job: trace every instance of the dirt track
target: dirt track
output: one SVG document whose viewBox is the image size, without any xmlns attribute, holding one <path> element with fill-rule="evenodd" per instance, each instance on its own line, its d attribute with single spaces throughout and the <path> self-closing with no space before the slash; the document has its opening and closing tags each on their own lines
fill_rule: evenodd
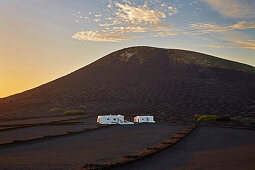
<svg viewBox="0 0 255 170">
<path fill-rule="evenodd" d="M 148 158 L 118 169 L 123 170 L 131 169 L 138 170 L 152 170 L 159 169 L 163 170 L 176 169 L 180 170 L 193 169 L 255 169 L 255 135 L 254 130 L 235 129 L 227 128 L 205 127 L 199 127 L 189 136 L 172 147 L 167 150 Z"/>
</svg>

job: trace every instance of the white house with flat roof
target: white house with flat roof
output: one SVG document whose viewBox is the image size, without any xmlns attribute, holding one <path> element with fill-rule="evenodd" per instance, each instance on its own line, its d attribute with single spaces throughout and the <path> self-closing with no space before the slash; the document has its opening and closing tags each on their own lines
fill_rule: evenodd
<svg viewBox="0 0 255 170">
<path fill-rule="evenodd" d="M 132 122 L 128 122 L 124 120 L 124 116 L 122 115 L 106 115 L 102 116 L 98 116 L 97 121 L 99 124 L 135 124 Z"/>
<path fill-rule="evenodd" d="M 154 118 L 154 116 L 137 116 L 134 118 L 134 122 L 137 123 L 155 123 Z"/>
</svg>

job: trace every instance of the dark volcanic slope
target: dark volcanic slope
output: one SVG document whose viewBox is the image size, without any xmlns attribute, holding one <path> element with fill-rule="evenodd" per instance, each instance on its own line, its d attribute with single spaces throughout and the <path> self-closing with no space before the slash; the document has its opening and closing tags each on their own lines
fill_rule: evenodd
<svg viewBox="0 0 255 170">
<path fill-rule="evenodd" d="M 68 75 L 34 89 L 6 98 L 0 100 L 0 118 L 13 118 L 47 116 L 57 114 L 48 112 L 49 109 L 56 107 L 66 109 L 64 110 L 77 109 L 80 105 L 88 113 L 108 112 L 115 113 L 152 113 L 155 115 L 166 115 L 174 114 L 183 115 L 204 114 L 212 113 L 219 114 L 225 114 L 251 116 L 255 116 L 255 68 L 250 66 L 230 61 L 199 53 L 189 51 L 169 49 L 164 49 L 148 47 L 131 47 L 114 52 Z"/>
</svg>

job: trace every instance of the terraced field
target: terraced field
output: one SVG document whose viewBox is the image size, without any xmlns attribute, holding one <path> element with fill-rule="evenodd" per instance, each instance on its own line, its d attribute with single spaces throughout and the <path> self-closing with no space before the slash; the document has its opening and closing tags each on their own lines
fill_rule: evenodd
<svg viewBox="0 0 255 170">
<path fill-rule="evenodd" d="M 82 166 L 88 163 L 103 163 L 117 159 L 125 155 L 132 154 L 138 151 L 143 150 L 158 143 L 184 128 L 188 125 L 180 125 L 164 123 L 160 124 L 148 124 L 128 125 L 112 126 L 105 128 L 98 128 L 97 130 L 80 132 L 80 133 L 73 134 L 52 138 L 48 138 L 41 140 L 26 142 L 20 144 L 18 143 L 7 146 L 0 146 L 0 169 L 71 169 L 82 168 Z M 29 132 L 24 136 L 35 135 L 31 132 L 37 130 L 41 131 L 41 129 L 24 129 L 19 131 L 22 133 Z M 17 138 L 22 137 L 17 134 Z M 55 133 L 54 129 L 51 133 Z"/>
<path fill-rule="evenodd" d="M 77 116 L 74 121 L 73 119 L 75 118 L 64 119 L 65 121 L 61 120 L 61 116 L 59 119 L 58 123 L 46 122 L 48 120 L 49 122 L 49 119 L 44 120 L 40 121 L 45 123 L 43 124 L 38 124 L 34 123 L 39 121 L 32 122 L 32 119 L 28 122 L 33 123 L 28 126 L 24 126 L 22 125 L 13 127 L 9 125 L 9 127 L 0 131 L 0 147 L 7 144 L 14 144 L 18 142 L 16 141 L 27 141 L 39 139 L 45 139 L 50 137 L 67 135 L 70 134 L 77 132 L 82 132 L 91 129 L 99 127 L 100 126 L 96 123 L 96 119 L 95 117 L 91 118 L 85 118 Z M 56 118 L 53 120 L 57 120 Z"/>
<path fill-rule="evenodd" d="M 231 168 L 240 169 L 244 167 L 250 169 L 254 167 L 254 146 L 255 138 L 253 130 L 216 127 L 209 127 L 190 125 L 185 124 L 185 122 L 173 123 L 169 120 L 165 120 L 166 123 L 146 124 L 124 125 L 101 126 L 96 123 L 96 117 L 86 116 L 58 116 L 58 117 L 35 119 L 16 120 L 1 122 L 3 127 L 5 125 L 12 129 L 6 129 L 0 132 L 0 169 L 84 169 L 91 170 L 100 169 L 101 167 L 123 169 L 170 169 L 174 168 L 183 169 L 198 169 L 203 168 L 210 169 L 230 168 L 226 165 L 232 164 L 234 158 L 236 161 Z M 218 164 L 211 164 L 217 160 Z M 28 127 L 22 127 L 25 125 L 31 125 Z"/>
<path fill-rule="evenodd" d="M 47 123 L 56 123 L 73 120 L 81 119 L 88 116 L 81 115 L 83 116 L 64 116 L 48 117 L 33 118 L 29 119 L 10 120 L 8 121 L 1 121 L 0 124 L 1 127 L 15 126 L 30 125 L 35 125 Z"/>
<path fill-rule="evenodd" d="M 150 170 L 160 169 L 165 170 L 174 169 L 178 170 L 197 169 L 221 170 L 226 169 L 233 169 L 237 170 L 248 169 L 254 169 L 255 165 L 255 139 L 254 130 L 212 127 L 203 127 L 199 126 L 189 137 L 185 138 L 172 147 L 162 152 L 152 156 L 146 159 L 138 161 L 132 164 L 122 167 L 115 169 L 118 170 L 127 170 L 131 169 L 135 170 L 139 170 L 143 169 Z"/>
</svg>

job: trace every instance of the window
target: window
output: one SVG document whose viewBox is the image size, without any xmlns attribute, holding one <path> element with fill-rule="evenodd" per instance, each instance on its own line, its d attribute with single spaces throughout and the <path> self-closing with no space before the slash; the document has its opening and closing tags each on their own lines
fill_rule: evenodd
<svg viewBox="0 0 255 170">
<path fill-rule="evenodd" d="M 110 120 L 108 117 L 107 120 Z"/>
<path fill-rule="evenodd" d="M 113 118 L 113 121 L 116 121 L 116 118 Z"/>
</svg>

